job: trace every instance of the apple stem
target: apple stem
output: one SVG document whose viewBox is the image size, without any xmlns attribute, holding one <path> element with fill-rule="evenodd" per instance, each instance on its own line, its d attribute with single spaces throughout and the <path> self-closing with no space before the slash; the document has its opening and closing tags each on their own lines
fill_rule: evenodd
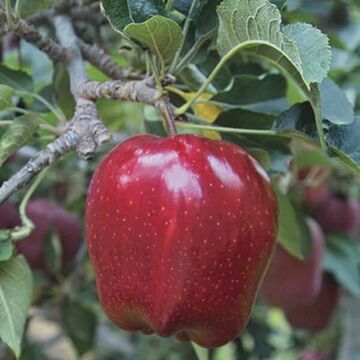
<svg viewBox="0 0 360 360">
<path fill-rule="evenodd" d="M 177 130 L 176 126 L 175 117 L 174 113 L 171 107 L 169 102 L 162 102 L 158 107 L 165 121 L 170 135 L 175 135 L 177 134 Z"/>
</svg>

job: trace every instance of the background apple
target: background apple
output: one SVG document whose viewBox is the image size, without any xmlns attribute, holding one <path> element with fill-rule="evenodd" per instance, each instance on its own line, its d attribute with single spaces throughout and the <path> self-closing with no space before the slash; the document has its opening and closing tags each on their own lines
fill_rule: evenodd
<svg viewBox="0 0 360 360">
<path fill-rule="evenodd" d="M 276 306 L 286 310 L 295 306 L 307 304 L 313 302 L 319 293 L 321 287 L 322 275 L 321 263 L 325 248 L 324 235 L 319 225 L 312 219 L 308 218 L 307 223 L 309 227 L 311 237 L 312 247 L 311 253 L 308 259 L 304 261 L 298 259 L 278 245 L 275 253 L 260 289 L 260 298 L 269 305 Z"/>
<path fill-rule="evenodd" d="M 340 290 L 339 286 L 331 274 L 325 273 L 323 277 L 322 287 L 320 293 L 317 298 L 312 304 L 298 307 L 290 310 L 286 312 L 286 316 L 289 322 L 294 328 L 307 330 L 311 332 L 317 332 L 327 328 L 339 302 Z"/>
<path fill-rule="evenodd" d="M 328 196 L 323 198 L 311 207 L 310 206 L 309 211 L 314 218 L 319 222 L 325 233 L 332 233 L 355 234 L 359 226 L 360 218 L 360 205 L 357 200 L 338 195 L 329 194 Z"/>
<path fill-rule="evenodd" d="M 15 227 L 20 224 L 20 219 L 16 209 L 15 208 L 11 203 L 7 202 L 5 204 L 1 205 L 0 206 L 0 229 L 11 229 Z"/>
<path fill-rule="evenodd" d="M 137 136 L 119 145 L 102 161 L 93 178 L 89 190 L 87 202 L 87 237 L 91 258 L 94 266 L 100 300 L 106 313 L 120 327 L 130 331 L 155 332 L 163 336 L 175 334 L 182 340 L 191 340 L 205 347 L 214 347 L 222 345 L 235 338 L 247 323 L 258 286 L 276 243 L 277 205 L 269 178 L 259 164 L 244 150 L 230 143 L 214 141 L 193 135 L 181 135 L 167 138 L 152 136 Z"/>
<path fill-rule="evenodd" d="M 46 264 L 45 253 L 45 246 L 46 239 L 52 231 L 58 235 L 60 241 L 62 253 L 62 269 L 65 271 L 67 267 L 71 264 L 82 242 L 82 230 L 79 221 L 72 215 L 60 206 L 45 199 L 39 198 L 30 201 L 27 207 L 27 215 L 35 223 L 35 229 L 30 236 L 16 243 L 18 251 L 25 256 L 30 266 L 33 268 L 47 273 L 48 269 Z"/>
</svg>

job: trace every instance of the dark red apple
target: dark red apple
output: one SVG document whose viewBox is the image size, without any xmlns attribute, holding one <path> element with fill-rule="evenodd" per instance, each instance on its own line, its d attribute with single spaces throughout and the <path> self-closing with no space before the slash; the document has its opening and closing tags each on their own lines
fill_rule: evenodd
<svg viewBox="0 0 360 360">
<path fill-rule="evenodd" d="M 306 261 L 302 261 L 285 251 L 279 244 L 270 265 L 260 290 L 260 298 L 265 302 L 270 305 L 286 309 L 292 308 L 296 306 L 312 303 L 316 298 L 320 291 L 322 279 L 322 273 L 321 264 L 325 248 L 325 237 L 319 225 L 313 220 L 309 218 L 307 221 L 311 236 L 312 248 L 310 256 Z"/>
<path fill-rule="evenodd" d="M 325 355 L 317 351 L 312 350 L 308 350 L 302 354 L 300 360 L 329 360 L 329 358 Z"/>
<path fill-rule="evenodd" d="M 60 206 L 45 199 L 39 198 L 29 202 L 26 210 L 28 217 L 34 222 L 35 229 L 30 236 L 16 243 L 19 252 L 23 254 L 32 268 L 48 273 L 45 256 L 45 242 L 49 232 L 53 231 L 58 234 L 62 249 L 62 264 L 64 270 L 71 264 L 82 242 L 82 230 L 79 221 L 72 215 Z"/>
<path fill-rule="evenodd" d="M 19 225 L 20 225 L 20 219 L 16 209 L 15 208 L 11 203 L 8 202 L 4 203 L 6 204 L 0 205 L 0 229 L 11 229 Z"/>
<path fill-rule="evenodd" d="M 16 34 L 12 32 L 11 32 L 4 34 L 2 41 L 3 41 L 3 45 L 4 51 L 9 51 L 18 49 L 20 44 L 20 37 Z"/>
<path fill-rule="evenodd" d="M 330 194 L 309 208 L 309 211 L 314 218 L 319 222 L 325 233 L 340 233 L 352 235 L 356 233 L 359 227 L 360 217 L 360 203 L 354 199 Z"/>
<path fill-rule="evenodd" d="M 145 135 L 135 137 L 119 145 L 102 161 L 93 178 L 89 190 L 87 202 L 87 237 L 90 255 L 94 266 L 100 300 L 106 313 L 119 327 L 129 331 L 139 331 L 167 336 L 174 334 L 181 340 L 191 340 L 205 347 L 215 347 L 225 344 L 237 336 L 247 323 L 258 286 L 271 256 L 276 243 L 277 209 L 275 197 L 269 180 L 264 170 L 246 151 L 230 143 L 210 140 L 194 135 L 180 135 L 167 138 Z"/>
<path fill-rule="evenodd" d="M 340 289 L 338 284 L 330 274 L 326 273 L 323 277 L 323 281 L 321 291 L 317 298 L 312 304 L 298 307 L 287 311 L 285 314 L 289 322 L 294 328 L 299 329 L 307 330 L 311 332 L 318 332 L 324 329 L 328 326 L 333 315 L 338 305 L 340 293 Z"/>
<path fill-rule="evenodd" d="M 305 208 L 312 209 L 325 200 L 330 196 L 329 190 L 327 184 L 323 183 L 316 186 L 313 186 L 305 187 L 303 191 L 303 204 Z"/>
</svg>

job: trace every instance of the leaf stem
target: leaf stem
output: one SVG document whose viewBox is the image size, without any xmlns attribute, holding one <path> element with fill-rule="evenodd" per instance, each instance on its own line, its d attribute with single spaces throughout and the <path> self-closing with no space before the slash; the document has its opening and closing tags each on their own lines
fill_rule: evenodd
<svg viewBox="0 0 360 360">
<path fill-rule="evenodd" d="M 12 7 L 11 0 L 5 0 L 5 6 L 6 18 L 8 25 L 8 26 L 11 31 L 14 27 L 14 25 L 12 17 Z"/>
<path fill-rule="evenodd" d="M 189 101 L 176 110 L 176 115 L 181 115 L 188 111 L 189 109 L 194 103 L 208 87 L 214 79 L 226 62 L 233 56 L 241 49 L 246 47 L 250 44 L 256 44 L 257 46 L 257 43 L 253 41 L 251 43 L 247 41 L 238 45 L 227 52 L 227 54 L 223 57 L 221 59 L 216 66 L 207 79 L 194 95 Z"/>
<path fill-rule="evenodd" d="M 227 127 L 224 127 L 209 125 L 196 124 L 192 123 L 176 121 L 176 126 L 180 128 L 186 129 L 197 130 L 205 130 L 216 131 L 224 133 L 232 133 L 248 135 L 273 136 L 277 136 L 282 135 L 272 130 L 265 130 L 243 129 Z"/>
<path fill-rule="evenodd" d="M 158 69 L 155 63 L 156 59 L 156 57 L 154 56 L 149 56 L 149 63 L 151 67 L 152 72 L 155 78 L 156 85 L 158 92 L 158 96 L 161 97 L 163 90 L 161 82 L 160 75 L 158 71 Z"/>
<path fill-rule="evenodd" d="M 34 98 L 43 104 L 44 106 L 50 110 L 50 112 L 53 112 L 54 114 L 58 119 L 60 123 L 64 125 L 67 123 L 67 119 L 65 115 L 62 111 L 61 109 L 56 106 L 54 106 L 48 101 L 45 98 L 38 94 L 34 93 L 24 92 L 19 92 L 24 96 L 29 96 Z"/>
<path fill-rule="evenodd" d="M 41 171 L 25 195 L 19 207 L 19 211 L 22 224 L 21 227 L 16 228 L 15 230 L 11 232 L 11 240 L 17 241 L 29 236 L 35 227 L 33 222 L 27 217 L 26 212 L 26 208 L 29 201 L 35 191 L 48 172 L 48 168 Z"/>
<path fill-rule="evenodd" d="M 183 114 L 187 111 L 206 89 L 211 83 L 224 65 L 230 59 L 238 52 L 243 49 L 265 45 L 279 51 L 278 47 L 268 42 L 260 40 L 252 40 L 250 41 L 246 41 L 239 44 L 230 50 L 223 56 L 209 76 L 207 80 L 199 89 L 189 101 L 177 110 L 176 114 L 179 115 Z M 274 61 L 271 63 L 287 73 L 289 77 L 293 79 L 295 83 L 301 90 L 308 99 L 309 97 L 310 88 L 307 84 L 305 80 L 304 81 L 305 89 L 299 85 L 297 81 L 294 78 L 291 73 L 287 72 L 285 68 L 279 67 Z M 282 55 L 285 57 L 291 62 L 291 60 L 284 54 Z M 265 57 L 265 60 L 271 61 L 271 60 Z M 259 53 L 255 55 L 259 57 Z"/>
<path fill-rule="evenodd" d="M 14 11 L 16 16 L 19 17 L 20 17 L 20 4 L 22 0 L 16 0 Z"/>
<path fill-rule="evenodd" d="M 56 135 L 57 136 L 62 136 L 64 133 L 65 132 L 58 128 L 53 126 L 46 123 L 44 124 L 40 124 L 40 128 L 47 131 L 52 133 Z"/>
<path fill-rule="evenodd" d="M 185 44 L 186 39 L 190 28 L 191 20 L 192 22 L 191 16 L 194 9 L 197 5 L 199 0 L 193 0 L 192 4 L 185 22 L 183 30 L 183 35 L 181 43 L 176 53 L 169 69 L 169 73 L 174 73 L 174 71 L 176 67 L 183 49 Z"/>
<path fill-rule="evenodd" d="M 189 101 L 176 110 L 175 115 L 181 115 L 188 111 L 190 108 L 207 88 L 211 83 L 224 65 L 229 59 L 242 49 L 265 45 L 273 48 L 279 50 L 276 46 L 270 43 L 259 40 L 251 40 L 239 44 L 227 52 L 221 59 L 207 79 Z M 274 62 L 272 62 L 274 66 L 276 66 L 286 73 L 293 80 L 296 85 L 308 99 L 313 109 L 317 130 L 319 134 L 320 144 L 322 148 L 326 153 L 327 147 L 324 137 L 324 132 L 322 126 L 321 104 L 319 104 L 320 95 L 318 86 L 314 85 L 310 87 L 304 79 L 303 84 L 301 84 L 296 80 L 292 74 L 285 69 L 280 67 Z M 267 59 L 270 63 L 272 59 Z M 303 75 L 300 72 L 300 74 L 303 79 Z M 288 59 L 291 64 L 291 59 Z M 287 57 L 285 53 L 283 56 Z"/>
<path fill-rule="evenodd" d="M 214 32 L 210 32 L 206 35 L 200 38 L 193 46 L 189 51 L 179 62 L 176 66 L 174 70 L 174 74 L 176 74 L 182 71 L 182 69 L 188 65 L 201 47 L 207 40 L 211 38 L 211 37 L 215 31 Z"/>
<path fill-rule="evenodd" d="M 223 133 L 229 133 L 245 135 L 280 137 L 290 139 L 298 139 L 306 142 L 313 145 L 317 144 L 314 140 L 305 134 L 298 132 L 294 131 L 290 132 L 270 130 L 266 130 L 242 129 L 237 128 L 225 127 L 210 125 L 206 125 L 182 122 L 176 121 L 176 126 L 179 128 L 195 130 L 204 130 L 215 131 Z M 205 122 L 207 121 L 191 114 L 185 114 L 190 118 L 196 119 L 196 120 Z"/>
<path fill-rule="evenodd" d="M 171 10 L 173 6 L 173 0 L 168 0 L 166 4 L 166 11 L 171 11 Z"/>
</svg>

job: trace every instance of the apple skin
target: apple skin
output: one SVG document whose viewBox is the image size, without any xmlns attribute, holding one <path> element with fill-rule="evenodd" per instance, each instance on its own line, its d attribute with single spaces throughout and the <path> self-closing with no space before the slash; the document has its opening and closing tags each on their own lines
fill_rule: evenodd
<svg viewBox="0 0 360 360">
<path fill-rule="evenodd" d="M 33 221 L 35 228 L 31 235 L 24 239 L 16 243 L 17 250 L 24 255 L 31 268 L 41 271 L 48 274 L 46 263 L 44 250 L 46 238 L 49 231 L 54 231 L 58 233 L 60 242 L 62 247 L 62 263 L 64 272 L 74 259 L 83 239 L 81 226 L 79 222 L 74 216 L 58 205 L 42 198 L 38 198 L 29 202 L 26 211 L 28 217 Z"/>
<path fill-rule="evenodd" d="M 323 232 L 319 225 L 312 219 L 308 217 L 307 222 L 309 228 L 311 237 L 312 247 L 311 253 L 308 259 L 302 261 L 293 256 L 286 251 L 279 245 L 278 246 L 260 289 L 260 298 L 267 304 L 284 309 L 290 309 L 297 306 L 312 303 L 316 298 L 320 291 L 322 280 L 322 271 L 321 264 L 325 249 L 325 237 Z"/>
<path fill-rule="evenodd" d="M 121 328 L 130 331 L 139 331 L 167 336 L 174 334 L 182 341 L 191 340 L 204 347 L 218 347 L 234 339 L 247 323 L 258 287 L 276 245 L 277 213 L 277 204 L 271 184 L 264 170 L 246 151 L 230 143 L 212 140 L 193 135 L 181 135 L 164 138 L 142 134 L 122 143 L 106 156 L 99 166 L 91 182 L 87 200 L 87 236 L 89 251 L 94 267 L 100 301 L 109 318 Z"/>
<path fill-rule="evenodd" d="M 359 227 L 360 217 L 360 203 L 354 199 L 334 195 L 329 193 L 328 196 L 324 197 L 309 207 L 310 214 L 319 222 L 325 233 L 330 234 L 342 233 L 343 234 L 354 235 L 357 231 Z"/>
<path fill-rule="evenodd" d="M 21 224 L 20 218 L 15 208 L 11 203 L 7 202 L 2 205 L 0 205 L 0 229 L 11 229 Z"/>
<path fill-rule="evenodd" d="M 310 332 L 315 333 L 324 330 L 329 324 L 339 302 L 340 292 L 340 287 L 331 274 L 325 273 L 323 277 L 322 287 L 316 300 L 312 304 L 298 307 L 285 312 L 286 317 L 288 321 L 293 328 L 306 330 Z"/>
</svg>

